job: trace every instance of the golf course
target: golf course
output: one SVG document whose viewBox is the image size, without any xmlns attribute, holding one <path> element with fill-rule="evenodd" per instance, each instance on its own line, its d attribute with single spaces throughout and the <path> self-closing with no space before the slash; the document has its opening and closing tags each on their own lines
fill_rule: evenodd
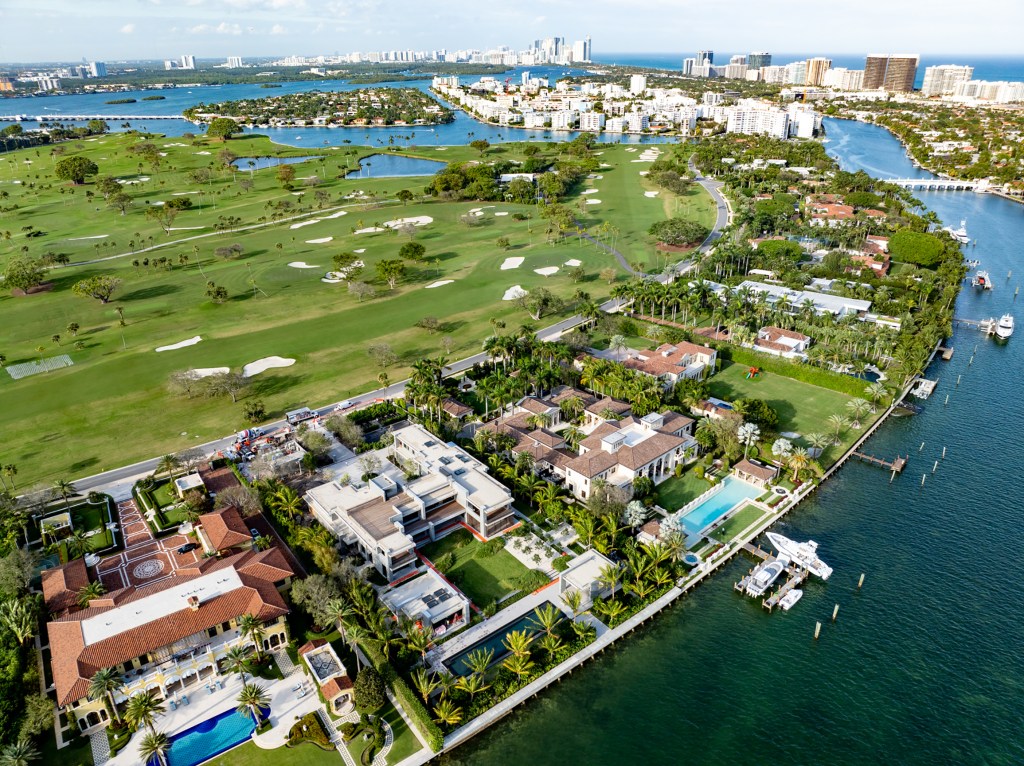
<svg viewBox="0 0 1024 766">
<path fill-rule="evenodd" d="M 291 148 L 254 136 L 219 140 L 117 133 L 43 147 L 0 155 L 0 273 L 14 258 L 51 260 L 40 289 L 19 295 L 0 282 L 0 354 L 9 373 L 0 370 L 0 428 L 5 435 L 0 464 L 17 466 L 17 489 L 61 478 L 72 479 L 201 443 L 246 426 L 244 403 L 261 400 L 270 420 L 297 406 L 326 403 L 377 387 L 382 371 L 393 381 L 404 379 L 413 360 L 447 353 L 450 360 L 477 353 L 498 320 L 512 330 L 525 323 L 540 328 L 574 313 L 580 289 L 598 301 L 629 275 L 608 247 L 620 251 L 632 267 L 659 273 L 667 264 L 646 229 L 674 215 L 712 226 L 715 205 L 697 184 L 678 196 L 648 183 L 637 147 L 599 144 L 592 153 L 601 166 L 565 199 L 581 226 L 605 247 L 581 237 L 549 238 L 538 205 L 448 200 L 423 194 L 430 177 L 361 178 L 360 160 L 382 153 L 447 162 L 524 161 L 524 143 L 493 146 L 484 151 L 456 146 L 387 151 L 365 147 Z M 226 370 L 249 375 L 238 399 L 176 396 L 167 387 L 173 372 Z M 510 297 L 516 288 L 528 292 L 544 288 L 565 301 L 562 309 L 535 321 Z M 100 171 L 79 185 L 57 179 L 55 165 L 70 156 L 89 158 Z M 377 270 L 378 262 L 396 259 L 407 242 L 424 246 L 422 258 L 402 261 L 406 269 L 392 288 Z M 107 303 L 72 290 L 74 285 L 95 276 L 119 280 Z M 363 262 L 356 279 L 325 278 L 342 252 Z M 97 188 L 98 178 L 115 178 L 131 201 L 114 207 Z M 293 178 L 281 177 L 274 161 L 247 164 L 247 158 L 288 158 Z M 396 359 L 383 367 L 367 348 L 387 343 Z M 545 143 L 542 157 L 555 160 L 565 145 Z M 374 291 L 350 292 L 348 282 L 358 281 Z M 235 167 L 219 156 L 226 148 L 239 159 Z M 416 326 L 425 318 L 437 318 L 437 328 Z M 25 367 L 41 361 L 47 372 Z"/>
</svg>

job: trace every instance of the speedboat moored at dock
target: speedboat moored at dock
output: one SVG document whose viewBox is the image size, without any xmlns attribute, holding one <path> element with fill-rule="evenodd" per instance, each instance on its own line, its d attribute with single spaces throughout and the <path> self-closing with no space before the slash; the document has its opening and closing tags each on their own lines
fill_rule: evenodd
<svg viewBox="0 0 1024 766">
<path fill-rule="evenodd" d="M 817 551 L 818 544 L 814 541 L 797 542 L 775 532 L 768 532 L 767 537 L 771 544 L 782 554 L 789 557 L 792 563 L 805 569 L 823 580 L 827 580 L 832 573 L 833 569 L 818 558 Z"/>
</svg>

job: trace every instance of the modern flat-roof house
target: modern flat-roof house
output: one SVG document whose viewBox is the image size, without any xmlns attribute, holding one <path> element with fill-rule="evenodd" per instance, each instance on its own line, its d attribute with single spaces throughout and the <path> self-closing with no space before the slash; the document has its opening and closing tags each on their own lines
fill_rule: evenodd
<svg viewBox="0 0 1024 766">
<path fill-rule="evenodd" d="M 602 580 L 602 573 L 606 568 L 617 569 L 616 565 L 596 550 L 590 549 L 574 559 L 567 569 L 560 574 L 559 581 L 559 595 L 561 596 L 573 590 L 581 594 L 580 610 L 588 610 L 593 604 L 594 600 L 610 594 L 609 588 Z"/>
<path fill-rule="evenodd" d="M 305 497 L 313 513 L 324 526 L 348 544 L 356 546 L 390 582 L 410 574 L 418 567 L 414 549 L 419 545 L 443 537 L 463 522 L 485 539 L 501 532 L 514 524 L 510 490 L 488 474 L 485 466 L 456 445 L 444 442 L 417 424 L 394 432 L 392 455 L 398 463 L 408 467 L 418 478 L 407 480 L 398 470 L 387 470 L 364 483 L 343 485 L 336 481 L 311 489 Z"/>
<path fill-rule="evenodd" d="M 687 342 L 680 342 L 673 344 L 663 344 L 652 352 L 634 352 L 623 362 L 626 367 L 660 379 L 667 389 L 683 379 L 704 379 L 714 372 L 717 358 L 717 350 Z"/>
<path fill-rule="evenodd" d="M 830 313 L 839 317 L 862 314 L 870 310 L 871 302 L 837 295 L 821 293 L 804 290 L 794 290 L 784 286 L 747 280 L 741 283 L 735 290 L 737 292 L 748 291 L 765 295 L 768 303 L 774 307 L 784 297 L 788 301 L 790 312 L 797 313 L 808 300 L 813 305 L 814 311 L 818 314 Z"/>
<path fill-rule="evenodd" d="M 101 669 L 115 668 L 125 684 L 114 696 L 119 705 L 141 691 L 152 691 L 161 699 L 171 699 L 221 675 L 220 662 L 231 646 L 252 647 L 252 640 L 239 634 L 238 619 L 247 614 L 256 617 L 264 626 L 263 650 L 286 646 L 289 639 L 285 619 L 289 609 L 279 590 L 288 584 L 293 573 L 283 554 L 275 547 L 262 552 L 243 552 L 224 558 L 207 558 L 152 585 L 140 587 L 130 586 L 92 600 L 86 609 L 69 607 L 83 576 L 84 564 L 79 560 L 43 572 L 44 601 L 54 618 L 47 624 L 57 705 L 84 731 L 106 724 L 108 715 L 103 700 L 91 700 L 88 695 L 89 680 Z"/>
<path fill-rule="evenodd" d="M 399 584 L 382 593 L 381 600 L 396 616 L 403 615 L 417 623 L 423 630 L 431 630 L 437 635 L 443 635 L 448 629 L 467 624 L 470 619 L 470 601 L 429 567 L 423 573 Z"/>
<path fill-rule="evenodd" d="M 760 329 L 752 345 L 755 350 L 765 353 L 788 358 L 806 359 L 806 351 L 811 341 L 810 337 L 798 332 L 772 326 L 765 326 Z"/>
<path fill-rule="evenodd" d="M 527 397 L 520 401 L 512 415 L 486 425 L 483 429 L 511 435 L 515 441 L 509 450 L 516 454 L 529 453 L 534 461 L 534 469 L 541 475 L 560 481 L 577 497 L 584 500 L 590 495 L 593 481 L 601 480 L 623 487 L 628 487 L 637 476 L 647 476 L 657 483 L 669 476 L 677 464 L 685 462 L 696 452 L 697 445 L 692 436 L 694 420 L 675 412 L 652 413 L 640 418 L 631 415 L 629 405 L 611 398 L 599 398 L 575 389 L 564 387 L 556 390 L 550 398 Z M 583 406 L 583 423 L 581 429 L 586 436 L 575 451 L 569 448 L 562 433 L 571 425 L 562 421 L 560 404 L 575 396 Z M 546 414 L 550 423 L 538 428 L 531 415 Z"/>
</svg>

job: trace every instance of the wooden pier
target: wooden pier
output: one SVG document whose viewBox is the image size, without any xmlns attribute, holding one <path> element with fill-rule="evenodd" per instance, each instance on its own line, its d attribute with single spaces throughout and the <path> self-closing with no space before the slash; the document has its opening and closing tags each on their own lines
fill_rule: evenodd
<svg viewBox="0 0 1024 766">
<path fill-rule="evenodd" d="M 778 590 L 766 599 L 762 600 L 762 606 L 770 612 L 774 609 L 785 595 L 803 583 L 808 578 L 809 574 L 806 569 L 791 569 L 787 570 L 790 574 L 789 578 L 785 584 Z"/>
<path fill-rule="evenodd" d="M 953 358 L 954 349 L 952 348 L 940 347 L 939 352 L 943 361 L 949 361 Z"/>
<path fill-rule="evenodd" d="M 855 451 L 851 454 L 863 461 L 882 467 L 886 468 L 896 473 L 900 473 L 905 468 L 908 458 L 897 456 L 893 461 L 887 461 L 883 459 L 857 451 Z"/>
<path fill-rule="evenodd" d="M 977 329 L 986 335 L 991 336 L 995 335 L 998 322 L 995 318 L 991 318 L 983 320 L 974 320 L 958 318 L 954 318 L 953 323 L 957 326 L 962 326 Z"/>
<path fill-rule="evenodd" d="M 938 383 L 938 380 L 930 380 L 923 378 L 918 378 L 915 386 L 910 393 L 914 396 L 921 399 L 928 399 L 935 389 Z"/>
</svg>

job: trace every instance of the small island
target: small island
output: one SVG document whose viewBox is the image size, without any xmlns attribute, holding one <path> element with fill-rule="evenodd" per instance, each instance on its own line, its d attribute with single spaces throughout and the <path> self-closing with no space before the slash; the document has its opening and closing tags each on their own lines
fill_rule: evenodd
<svg viewBox="0 0 1024 766">
<path fill-rule="evenodd" d="M 200 104 L 185 111 L 185 118 L 198 124 L 207 124 L 218 117 L 228 117 L 250 127 L 315 126 L 352 127 L 407 125 L 431 125 L 454 121 L 453 112 L 423 92 L 410 88 L 373 88 L 341 92 L 324 92 L 318 91 L 211 104 Z"/>
<path fill-rule="evenodd" d="M 148 101 L 165 100 L 167 96 L 159 95 L 150 95 L 142 98 L 143 101 Z"/>
<path fill-rule="evenodd" d="M 136 103 L 137 100 L 134 98 L 122 98 L 118 99 L 108 100 L 103 103 L 107 104 L 123 104 Z"/>
</svg>

